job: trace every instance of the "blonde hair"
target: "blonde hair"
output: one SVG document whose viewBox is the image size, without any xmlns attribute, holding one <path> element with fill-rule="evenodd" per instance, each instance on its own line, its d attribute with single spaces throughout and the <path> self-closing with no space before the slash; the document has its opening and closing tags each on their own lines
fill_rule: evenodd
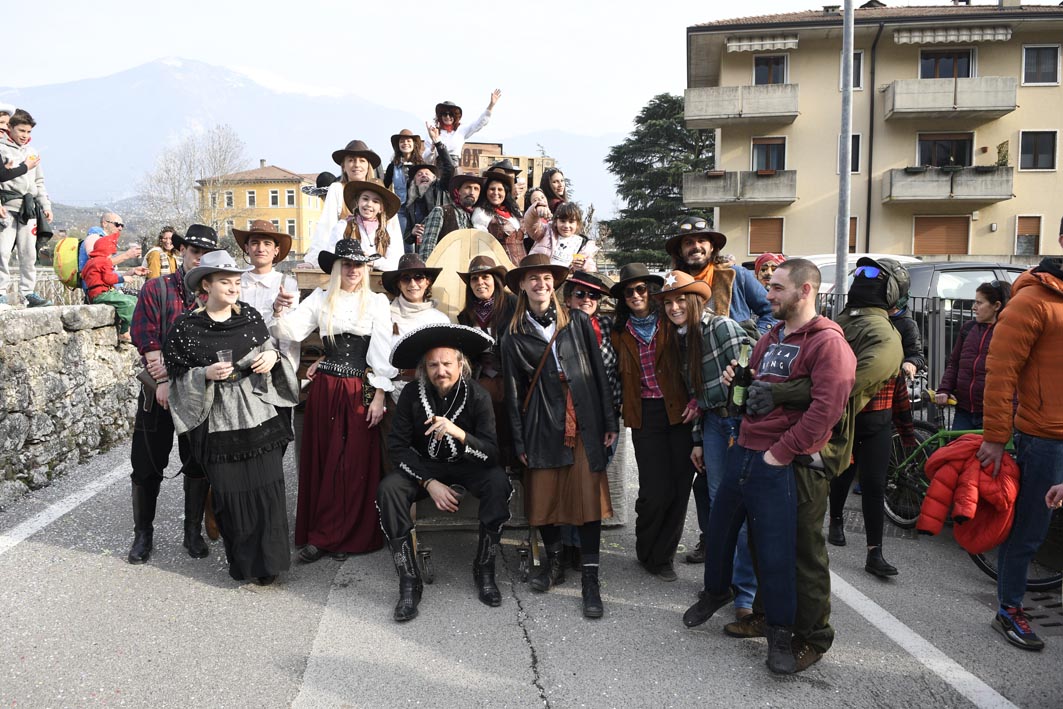
<svg viewBox="0 0 1063 709">
<path fill-rule="evenodd" d="M 215 272 L 204 276 L 197 286 L 197 293 L 208 294 L 203 286 L 204 282 L 212 283 L 215 277 L 222 273 L 226 273 L 230 275 L 239 275 L 232 272 Z M 239 303 L 235 303 L 230 306 L 233 313 L 238 315 L 242 312 Z M 205 311 L 207 306 L 205 301 L 195 308 L 194 312 L 199 313 Z"/>
<path fill-rule="evenodd" d="M 322 336 L 334 339 L 333 326 L 333 318 L 342 288 L 342 262 L 351 260 L 340 258 L 334 261 L 326 293 L 326 303 L 319 316 L 318 326 Z M 365 270 L 360 285 L 356 290 L 360 295 L 358 315 L 359 320 L 364 316 L 368 306 L 368 301 L 371 294 L 368 263 L 352 262 Z"/>
</svg>

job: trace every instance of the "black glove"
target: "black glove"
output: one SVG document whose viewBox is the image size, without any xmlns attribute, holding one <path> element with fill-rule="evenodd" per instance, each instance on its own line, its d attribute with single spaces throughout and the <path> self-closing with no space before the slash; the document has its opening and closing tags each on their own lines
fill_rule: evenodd
<svg viewBox="0 0 1063 709">
<path fill-rule="evenodd" d="M 776 407 L 773 399 L 772 384 L 764 381 L 756 380 L 749 387 L 747 392 L 746 407 L 747 413 L 751 415 L 763 415 L 768 413 Z"/>
</svg>

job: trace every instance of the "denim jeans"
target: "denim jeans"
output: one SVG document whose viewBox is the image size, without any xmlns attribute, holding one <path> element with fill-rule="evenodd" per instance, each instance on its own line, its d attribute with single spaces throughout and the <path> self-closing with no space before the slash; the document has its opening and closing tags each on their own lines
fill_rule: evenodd
<svg viewBox="0 0 1063 709">
<path fill-rule="evenodd" d="M 956 406 L 951 427 L 952 430 L 977 430 L 983 428 L 983 413 L 974 413 Z"/>
<path fill-rule="evenodd" d="M 736 443 L 728 451 L 726 470 L 711 508 L 707 540 L 705 570 L 706 590 L 715 595 L 723 593 L 732 584 L 735 547 L 743 523 L 748 522 L 750 534 L 757 549 L 760 590 L 768 625 L 790 627 L 794 623 L 796 608 L 796 525 L 797 505 L 796 484 L 792 466 L 772 466 L 764 463 L 764 453 L 743 448 Z"/>
<path fill-rule="evenodd" d="M 1020 475 L 1020 484 L 1013 525 L 1007 539 L 998 549 L 998 600 L 1002 605 L 1022 606 L 1029 563 L 1047 535 L 1052 512 L 1046 505 L 1045 497 L 1050 486 L 1063 482 L 1063 440 L 1036 437 L 1016 431 L 1014 436 Z"/>
<path fill-rule="evenodd" d="M 737 441 L 741 419 L 737 417 L 721 417 L 710 411 L 705 413 L 702 418 L 703 434 L 703 450 L 705 471 L 698 474 L 694 481 L 693 490 L 700 528 L 706 544 L 708 537 L 708 522 L 712 505 L 724 476 L 727 460 L 727 453 L 732 440 Z M 739 532 L 734 561 L 732 582 L 736 589 L 735 608 L 751 608 L 757 588 L 757 583 L 748 542 L 747 525 L 743 524 Z"/>
</svg>

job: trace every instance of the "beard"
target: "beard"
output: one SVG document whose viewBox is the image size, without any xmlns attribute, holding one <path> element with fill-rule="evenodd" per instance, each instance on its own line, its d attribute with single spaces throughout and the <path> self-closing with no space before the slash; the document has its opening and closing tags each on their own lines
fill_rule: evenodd
<svg viewBox="0 0 1063 709">
<path fill-rule="evenodd" d="M 417 183 L 415 182 L 409 185 L 407 189 L 407 203 L 411 204 L 417 200 L 425 196 L 434 183 L 435 179 L 422 187 Z"/>
</svg>

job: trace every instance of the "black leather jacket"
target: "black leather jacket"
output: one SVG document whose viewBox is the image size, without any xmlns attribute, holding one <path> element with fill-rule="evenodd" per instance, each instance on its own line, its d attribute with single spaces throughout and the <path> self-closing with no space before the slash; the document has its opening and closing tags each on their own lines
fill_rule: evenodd
<svg viewBox="0 0 1063 709">
<path fill-rule="evenodd" d="M 547 341 L 537 329 L 525 320 L 516 332 L 506 332 L 501 342 L 506 404 L 513 432 L 515 450 L 518 455 L 527 454 L 530 468 L 551 468 L 573 464 L 573 449 L 564 446 L 565 400 L 554 356 L 548 357 L 525 412 L 521 411 L 528 387 L 547 346 Z M 618 432 L 618 421 L 612 402 L 612 395 L 594 330 L 587 315 L 581 311 L 571 313 L 571 323 L 560 332 L 555 342 L 557 356 L 568 382 L 590 470 L 605 471 L 607 456 L 603 441 L 606 432 Z"/>
</svg>

